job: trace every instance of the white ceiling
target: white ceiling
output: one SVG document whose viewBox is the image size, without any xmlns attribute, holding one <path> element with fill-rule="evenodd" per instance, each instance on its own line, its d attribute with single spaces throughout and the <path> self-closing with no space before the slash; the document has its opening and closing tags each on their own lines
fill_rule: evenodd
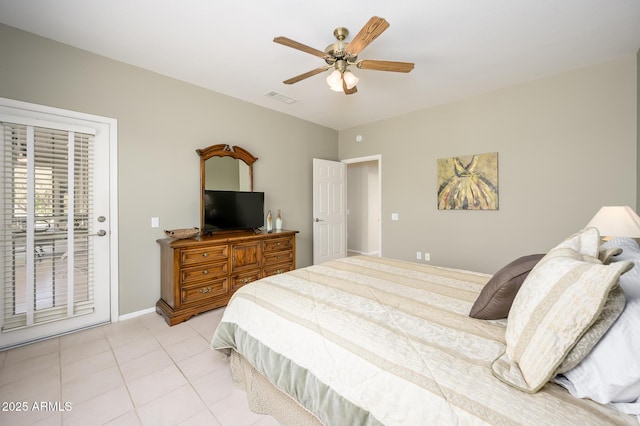
<svg viewBox="0 0 640 426">
<path fill-rule="evenodd" d="M 252 103 L 339 130 L 568 70 L 636 53 L 640 47 L 640 0 L 330 0 L 318 1 L 282 0 L 0 0 L 0 22 L 111 58 L 200 86 Z M 324 79 L 329 72 L 312 77 L 293 85 L 283 85 L 283 80 L 324 65 L 321 58 L 271 42 L 275 36 L 285 36 L 320 50 L 334 41 L 333 30 L 340 25 L 350 29 L 349 41 L 373 15 L 385 18 L 391 26 L 360 54 L 358 58 L 413 62 L 416 68 L 408 74 L 355 69 L 360 78 L 358 93 L 350 96 L 330 91 Z M 270 91 L 276 91 L 299 101 L 293 104 L 284 104 L 263 95 Z"/>
</svg>

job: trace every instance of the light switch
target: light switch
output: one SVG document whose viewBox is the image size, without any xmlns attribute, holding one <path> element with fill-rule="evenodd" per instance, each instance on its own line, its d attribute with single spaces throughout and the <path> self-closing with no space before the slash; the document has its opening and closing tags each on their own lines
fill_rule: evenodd
<svg viewBox="0 0 640 426">
<path fill-rule="evenodd" d="M 392 213 L 391 216 L 391 220 L 396 221 L 400 220 L 399 219 L 399 214 L 397 213 Z"/>
<path fill-rule="evenodd" d="M 157 217 L 152 217 L 151 220 L 151 227 L 154 228 L 158 228 L 159 226 L 159 218 Z"/>
</svg>

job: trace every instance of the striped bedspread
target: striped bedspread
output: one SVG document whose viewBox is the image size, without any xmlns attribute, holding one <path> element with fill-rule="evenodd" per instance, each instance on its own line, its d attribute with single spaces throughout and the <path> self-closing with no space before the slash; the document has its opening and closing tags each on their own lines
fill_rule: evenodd
<svg viewBox="0 0 640 426">
<path fill-rule="evenodd" d="M 537 394 L 526 394 L 506 385 L 492 375 L 490 365 L 504 350 L 505 321 L 483 321 L 467 317 L 470 308 L 489 275 L 375 257 L 358 256 L 325 263 L 266 278 L 241 288 L 233 297 L 212 340 L 212 348 L 228 352 L 235 350 L 280 389 L 290 395 L 327 425 L 374 425 L 559 424 L 599 425 L 606 424 L 638 424 L 635 419 L 593 402 L 574 398 L 562 387 L 549 383 Z"/>
</svg>

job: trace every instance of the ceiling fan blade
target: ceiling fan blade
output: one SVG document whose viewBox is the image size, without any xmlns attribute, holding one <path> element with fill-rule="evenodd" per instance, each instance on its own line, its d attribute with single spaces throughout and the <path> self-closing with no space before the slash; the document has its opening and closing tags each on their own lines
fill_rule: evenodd
<svg viewBox="0 0 640 426">
<path fill-rule="evenodd" d="M 325 67 L 321 67 L 307 72 L 283 81 L 283 83 L 288 84 L 293 84 L 305 79 L 313 76 L 322 72 L 323 72 L 332 67 L 333 66 L 327 66 Z"/>
<path fill-rule="evenodd" d="M 286 37 L 280 37 L 276 37 L 272 40 L 275 42 L 283 45 L 289 47 L 317 56 L 324 59 L 324 58 L 329 56 L 327 53 L 295 41 L 290 39 Z"/>
<path fill-rule="evenodd" d="M 357 67 L 361 69 L 384 71 L 399 72 L 408 73 L 414 69 L 414 63 L 402 62 L 389 61 L 373 60 L 362 60 L 357 62 Z"/>
<path fill-rule="evenodd" d="M 356 56 L 391 25 L 383 18 L 373 16 L 350 42 L 345 49 L 347 53 L 353 56 Z"/>
<path fill-rule="evenodd" d="M 346 95 L 355 94 L 357 91 L 357 86 L 354 86 L 350 89 L 348 89 L 347 85 L 344 79 L 342 79 L 342 82 L 343 90 Z"/>
</svg>

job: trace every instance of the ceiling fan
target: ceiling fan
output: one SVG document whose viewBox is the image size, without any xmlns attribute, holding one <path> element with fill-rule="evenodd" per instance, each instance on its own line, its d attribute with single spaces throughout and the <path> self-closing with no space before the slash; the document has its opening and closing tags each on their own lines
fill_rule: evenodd
<svg viewBox="0 0 640 426">
<path fill-rule="evenodd" d="M 337 40 L 322 51 L 282 36 L 273 38 L 274 42 L 314 55 L 323 59 L 328 65 L 320 67 L 283 81 L 286 84 L 293 84 L 333 68 L 334 70 L 327 78 L 327 82 L 333 91 L 342 91 L 348 95 L 358 92 L 356 85 L 359 80 L 349 69 L 350 65 L 361 69 L 409 73 L 414 67 L 414 63 L 389 61 L 358 59 L 358 54 L 389 27 L 389 23 L 385 19 L 373 16 L 349 43 L 345 40 L 349 33 L 348 28 L 340 27 L 336 28 L 333 33 Z"/>
</svg>

